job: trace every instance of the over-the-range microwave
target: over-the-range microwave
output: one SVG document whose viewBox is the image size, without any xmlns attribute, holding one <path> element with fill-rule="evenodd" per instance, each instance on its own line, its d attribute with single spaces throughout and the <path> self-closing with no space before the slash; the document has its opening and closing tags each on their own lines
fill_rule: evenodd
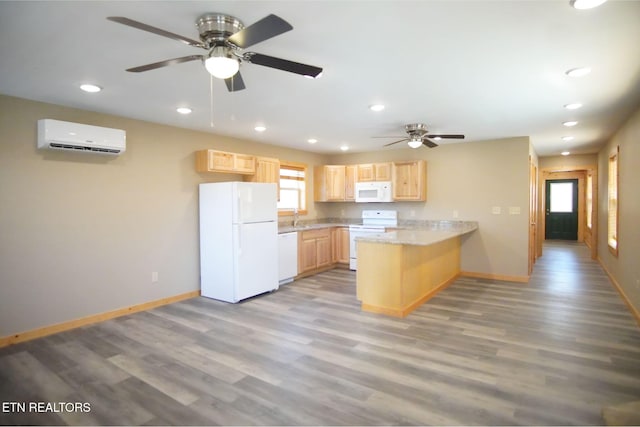
<svg viewBox="0 0 640 427">
<path fill-rule="evenodd" d="M 355 201 L 358 202 L 392 202 L 392 183 L 388 181 L 380 181 L 378 182 L 359 182 L 355 184 Z"/>
</svg>

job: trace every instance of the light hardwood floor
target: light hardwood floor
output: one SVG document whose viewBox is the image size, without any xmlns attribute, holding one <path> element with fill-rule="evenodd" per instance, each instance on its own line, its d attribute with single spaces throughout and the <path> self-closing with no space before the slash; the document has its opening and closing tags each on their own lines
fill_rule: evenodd
<svg viewBox="0 0 640 427">
<path fill-rule="evenodd" d="M 640 328 L 585 246 L 567 243 L 547 243 L 529 284 L 462 278 L 404 319 L 396 319 L 360 311 L 355 295 L 355 274 L 345 270 L 333 270 L 286 285 L 276 292 L 235 305 L 197 298 L 0 349 L 0 402 L 89 402 L 92 408 L 89 413 L 0 413 L 0 424 L 165 425 L 389 425 L 398 424 L 479 425 L 602 425 L 602 406 L 640 399 Z"/>
</svg>

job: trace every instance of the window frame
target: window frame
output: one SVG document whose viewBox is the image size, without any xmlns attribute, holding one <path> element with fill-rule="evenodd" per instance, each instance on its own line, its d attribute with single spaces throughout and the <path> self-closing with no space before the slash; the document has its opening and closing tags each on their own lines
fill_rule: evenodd
<svg viewBox="0 0 640 427">
<path fill-rule="evenodd" d="M 611 253 L 617 257 L 619 252 L 619 198 L 620 188 L 619 177 L 620 155 L 619 146 L 616 146 L 613 154 L 608 157 L 608 181 L 607 186 L 608 190 L 607 199 L 607 245 Z"/>
<path fill-rule="evenodd" d="M 284 169 L 304 171 L 304 206 L 298 210 L 298 215 L 306 215 L 308 211 L 309 180 L 308 168 L 307 164 L 304 163 L 282 160 L 280 162 L 280 172 Z M 278 208 L 278 216 L 294 216 L 294 209 L 290 208 Z M 281 183 L 279 185 L 279 191 L 282 191 L 283 187 Z M 283 178 L 279 172 L 279 183 Z M 286 179 L 291 179 L 291 177 L 286 177 Z"/>
</svg>

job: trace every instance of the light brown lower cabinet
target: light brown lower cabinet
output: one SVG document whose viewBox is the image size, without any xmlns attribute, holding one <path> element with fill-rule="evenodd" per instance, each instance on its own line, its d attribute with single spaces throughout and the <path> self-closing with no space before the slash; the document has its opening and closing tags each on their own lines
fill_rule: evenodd
<svg viewBox="0 0 640 427">
<path fill-rule="evenodd" d="M 329 227 L 327 228 L 317 229 L 298 232 L 298 275 L 306 275 L 333 267 L 337 263 L 349 263 L 349 231 L 347 227 Z"/>
<path fill-rule="evenodd" d="M 298 243 L 299 251 L 298 270 L 300 274 L 325 267 L 331 264 L 331 228 L 320 229 L 304 231 L 298 233 L 299 242 Z"/>
<path fill-rule="evenodd" d="M 349 253 L 350 249 L 349 238 L 349 231 L 348 227 L 337 227 L 332 229 L 332 263 L 338 263 L 349 264 Z"/>
</svg>

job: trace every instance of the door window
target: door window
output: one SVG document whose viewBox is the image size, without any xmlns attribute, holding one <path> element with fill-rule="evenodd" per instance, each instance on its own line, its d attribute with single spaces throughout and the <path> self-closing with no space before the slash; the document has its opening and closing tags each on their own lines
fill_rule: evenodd
<svg viewBox="0 0 640 427">
<path fill-rule="evenodd" d="M 573 212 L 573 182 L 566 182 L 554 183 L 552 182 L 550 186 L 550 212 L 555 213 L 569 213 Z"/>
</svg>

